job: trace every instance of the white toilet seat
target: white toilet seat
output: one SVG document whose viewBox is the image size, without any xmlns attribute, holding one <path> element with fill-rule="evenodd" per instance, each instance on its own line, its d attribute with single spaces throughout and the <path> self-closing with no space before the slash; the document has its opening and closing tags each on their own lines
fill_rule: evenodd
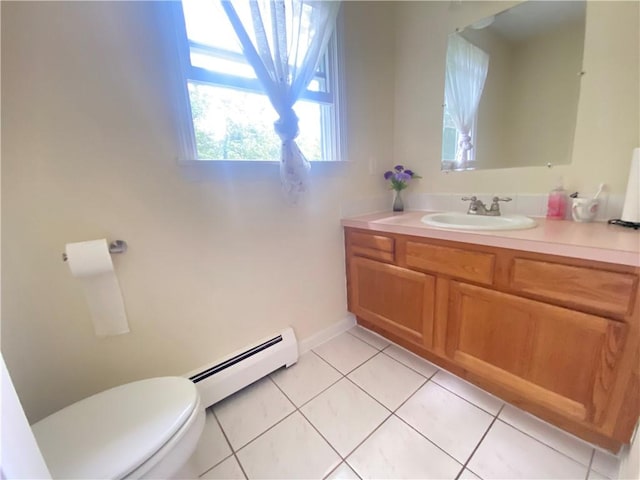
<svg viewBox="0 0 640 480">
<path fill-rule="evenodd" d="M 139 479 L 143 478 L 154 479 L 164 479 L 171 478 L 190 457 L 195 450 L 205 425 L 206 413 L 199 403 L 185 425 L 155 454 L 135 470 L 127 475 L 125 479 Z"/>
<path fill-rule="evenodd" d="M 139 381 L 113 388 L 87 398 L 67 407 L 31 426 L 46 463 L 54 478 L 137 478 L 151 474 L 157 477 L 169 476 L 180 468 L 193 451 L 202 431 L 205 413 L 200 404 L 197 389 L 191 381 L 181 377 L 162 377 Z"/>
</svg>

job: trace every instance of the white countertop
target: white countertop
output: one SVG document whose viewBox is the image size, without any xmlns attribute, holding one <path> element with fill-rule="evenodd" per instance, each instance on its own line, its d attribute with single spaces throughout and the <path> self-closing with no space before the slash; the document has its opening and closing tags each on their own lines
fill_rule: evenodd
<svg viewBox="0 0 640 480">
<path fill-rule="evenodd" d="M 437 228 L 429 226 L 421 222 L 422 216 L 434 212 L 420 211 L 410 211 L 401 213 L 381 212 L 342 219 L 343 226 L 454 241 L 521 250 L 634 266 L 640 266 L 640 231 L 603 223 L 583 223 L 535 218 L 538 225 L 534 228 L 523 230 L 497 231 L 466 231 Z"/>
</svg>

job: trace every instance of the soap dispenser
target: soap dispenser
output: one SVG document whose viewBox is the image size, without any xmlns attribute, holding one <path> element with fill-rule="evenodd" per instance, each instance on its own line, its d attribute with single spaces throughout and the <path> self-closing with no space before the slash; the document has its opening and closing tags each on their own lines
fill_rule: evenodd
<svg viewBox="0 0 640 480">
<path fill-rule="evenodd" d="M 567 193 L 564 188 L 562 178 L 559 178 L 557 185 L 549 194 L 548 198 L 546 219 L 563 220 L 566 218 L 567 206 L 568 203 L 567 198 Z"/>
</svg>

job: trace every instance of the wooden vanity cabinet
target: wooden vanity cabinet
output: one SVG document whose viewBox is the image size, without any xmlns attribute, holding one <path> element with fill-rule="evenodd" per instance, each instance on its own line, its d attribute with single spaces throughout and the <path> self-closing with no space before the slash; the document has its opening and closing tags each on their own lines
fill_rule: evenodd
<svg viewBox="0 0 640 480">
<path fill-rule="evenodd" d="M 512 403 L 585 439 L 615 451 L 630 439 L 640 412 L 638 274 L 637 268 L 527 252 L 357 229 L 346 227 L 345 234 L 349 309 L 362 324 Z"/>
</svg>

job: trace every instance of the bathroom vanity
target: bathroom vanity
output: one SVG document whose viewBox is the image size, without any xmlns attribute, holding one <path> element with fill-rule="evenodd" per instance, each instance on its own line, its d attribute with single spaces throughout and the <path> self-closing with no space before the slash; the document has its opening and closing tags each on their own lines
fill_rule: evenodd
<svg viewBox="0 0 640 480">
<path fill-rule="evenodd" d="M 345 229 L 348 305 L 358 322 L 488 391 L 584 439 L 615 451 L 630 440 L 640 412 L 640 302 L 639 295 L 640 233 L 609 225 L 539 220 L 538 227 L 528 230 L 496 232 L 467 232 L 430 228 L 419 221 L 426 212 L 410 212 L 402 214 L 373 214 L 342 220 Z"/>
</svg>

